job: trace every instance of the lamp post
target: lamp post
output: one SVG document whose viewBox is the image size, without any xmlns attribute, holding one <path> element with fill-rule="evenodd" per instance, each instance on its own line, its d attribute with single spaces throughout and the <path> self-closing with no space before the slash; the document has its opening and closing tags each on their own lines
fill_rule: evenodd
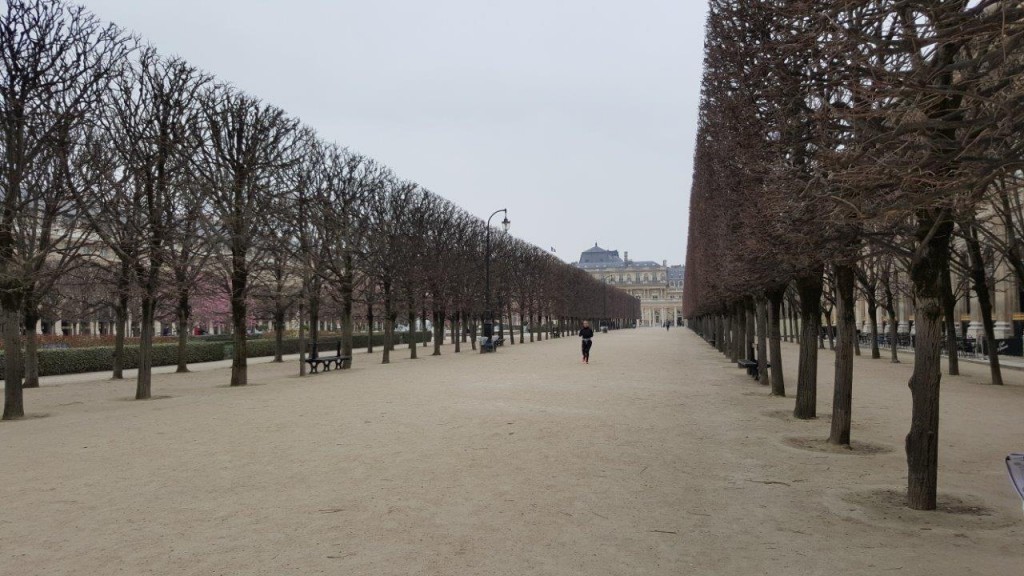
<svg viewBox="0 0 1024 576">
<path fill-rule="evenodd" d="M 485 263 L 485 316 L 483 328 L 483 337 L 490 340 L 493 334 L 493 312 L 490 306 L 490 276 L 489 272 L 490 256 L 490 234 L 491 228 L 490 223 L 492 218 L 499 213 L 504 213 L 505 217 L 501 223 L 505 232 L 509 230 L 510 222 L 507 217 L 507 209 L 499 209 L 490 215 L 487 221 L 486 228 Z M 483 346 L 480 350 L 483 351 Z"/>
<path fill-rule="evenodd" d="M 604 331 L 604 327 L 609 323 L 608 319 L 607 308 L 607 299 L 609 287 L 608 286 L 608 278 L 603 278 L 604 283 L 605 287 L 602 291 L 603 301 L 603 315 L 601 325 L 603 333 Z"/>
</svg>

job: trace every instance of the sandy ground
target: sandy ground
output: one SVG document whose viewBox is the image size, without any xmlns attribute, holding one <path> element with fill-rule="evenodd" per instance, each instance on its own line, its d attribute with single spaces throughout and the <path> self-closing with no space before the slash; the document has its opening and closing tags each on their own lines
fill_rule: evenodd
<svg viewBox="0 0 1024 576">
<path fill-rule="evenodd" d="M 26 391 L 27 420 L 0 423 L 0 574 L 248 575 L 363 574 L 742 575 L 878 574 L 1019 575 L 1024 569 L 1024 514 L 1006 476 L 1003 459 L 1009 451 L 1024 451 L 1024 372 L 1008 372 L 1005 388 L 982 385 L 985 366 L 965 365 L 965 375 L 942 381 L 940 512 L 917 513 L 899 505 L 906 477 L 902 440 L 909 426 L 908 365 L 858 358 L 852 451 L 827 449 L 832 355 L 822 354 L 819 420 L 794 421 L 792 398 L 775 398 L 687 330 L 639 329 L 597 336 L 590 365 L 580 364 L 576 338 L 504 347 L 497 354 L 453 353 L 411 361 L 401 349 L 392 365 L 379 365 L 379 355 L 358 355 L 354 370 L 298 378 L 296 362 L 250 367 L 251 386 L 231 389 L 223 363 L 185 375 L 162 374 L 154 378 L 155 401 L 133 401 L 134 381 L 111 382 L 102 375 L 48 378 L 40 389 Z M 796 347 L 786 345 L 788 386 L 794 392 Z"/>
</svg>

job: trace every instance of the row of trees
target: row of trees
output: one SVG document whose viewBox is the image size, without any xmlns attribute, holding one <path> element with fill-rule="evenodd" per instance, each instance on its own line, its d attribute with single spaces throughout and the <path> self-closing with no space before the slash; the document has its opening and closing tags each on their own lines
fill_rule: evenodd
<svg viewBox="0 0 1024 576">
<path fill-rule="evenodd" d="M 877 332 L 877 308 L 884 309 L 895 332 L 894 286 L 905 281 L 915 310 L 916 339 L 913 375 L 910 380 L 913 410 L 906 446 L 908 469 L 908 506 L 919 510 L 936 508 L 940 359 L 945 337 L 955 339 L 954 303 L 971 288 L 977 296 L 989 335 L 992 331 L 990 291 L 994 268 L 1004 262 L 1023 283 L 1021 184 L 1024 108 L 1024 4 L 1015 0 L 712 0 L 708 23 L 700 123 L 695 159 L 684 310 L 702 333 L 741 355 L 754 338 L 745 318 L 756 317 L 760 363 L 770 356 L 773 393 L 785 394 L 778 347 L 780 308 L 788 293 L 798 301 L 802 334 L 795 414 L 799 419 L 815 417 L 817 354 L 824 286 L 831 288 L 838 330 L 831 442 L 849 445 L 855 338 L 854 301 L 858 290 L 868 303 L 873 337 Z M 1001 383 L 996 355 L 991 353 L 994 383 Z"/>
<path fill-rule="evenodd" d="M 184 370 L 184 347 L 197 293 L 215 286 L 229 297 L 234 339 L 231 385 L 247 384 L 246 329 L 255 304 L 272 315 L 279 340 L 288 317 L 306 316 L 315 341 L 321 307 L 328 301 L 340 312 L 345 352 L 351 352 L 353 318 L 361 307 L 372 327 L 374 311 L 382 316 L 389 340 L 400 317 L 414 328 L 417 318 L 433 319 L 436 355 L 447 323 L 457 347 L 463 325 L 473 330 L 483 311 L 484 222 L 445 199 L 398 176 L 381 163 L 319 138 L 315 132 L 281 110 L 212 78 L 179 59 L 169 58 L 80 8 L 49 0 L 8 0 L 0 19 L 0 121 L 3 132 L 0 172 L 0 287 L 5 369 L 4 419 L 23 417 L 23 386 L 38 386 L 35 333 L 44 305 L 56 299 L 80 302 L 79 309 L 113 306 L 116 319 L 114 378 L 122 377 L 120 362 L 129 315 L 140 319 L 141 333 L 136 398 L 150 398 L 154 320 L 169 309 L 179 328 L 180 370 Z M 626 293 L 603 284 L 537 248 L 509 236 L 495 235 L 491 252 L 497 299 L 507 317 L 535 326 L 606 316 L 630 320 L 639 316 L 639 303 Z M 392 346 L 384 345 L 384 363 Z"/>
</svg>

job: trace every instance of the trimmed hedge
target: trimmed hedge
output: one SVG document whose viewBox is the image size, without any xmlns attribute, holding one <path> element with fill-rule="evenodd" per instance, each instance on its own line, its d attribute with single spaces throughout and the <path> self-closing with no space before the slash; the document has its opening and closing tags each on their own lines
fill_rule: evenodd
<svg viewBox="0 0 1024 576">
<path fill-rule="evenodd" d="M 112 370 L 113 346 L 99 346 L 86 348 L 52 349 L 42 349 L 38 351 L 40 376 L 107 371 Z M 186 360 L 188 364 L 223 360 L 232 358 L 232 340 L 219 340 L 213 341 L 189 341 L 186 348 Z M 247 339 L 247 358 L 274 356 L 275 339 L 255 337 Z M 153 344 L 153 366 L 177 365 L 177 344 Z M 138 345 L 125 345 L 124 350 L 124 369 L 138 368 Z M 286 337 L 283 341 L 283 354 L 299 354 L 299 339 Z M 368 335 L 354 335 L 354 350 L 367 347 Z M 339 336 L 321 336 L 321 344 L 338 342 Z M 409 333 L 399 333 L 396 344 L 408 343 Z M 383 334 L 374 334 L 374 346 L 382 346 L 384 341 Z M 430 341 L 430 332 L 419 332 L 418 342 Z M 0 380 L 4 374 L 4 355 L 0 350 Z"/>
<path fill-rule="evenodd" d="M 38 350 L 39 366 L 39 375 L 43 376 L 112 370 L 113 347 L 106 346 L 102 347 Z M 219 342 L 189 342 L 186 349 L 186 358 L 188 363 L 216 361 L 224 358 L 224 344 Z M 177 365 L 177 344 L 155 344 L 153 348 L 153 366 Z M 138 368 L 138 356 L 139 346 L 124 346 L 124 369 Z M 4 356 L 0 352 L 0 378 L 4 373 Z"/>
<path fill-rule="evenodd" d="M 230 334 L 221 334 L 211 335 L 208 334 L 204 335 L 189 335 L 189 341 L 218 342 L 229 342 L 233 340 L 233 336 Z M 255 337 L 249 336 L 253 339 Z"/>
<path fill-rule="evenodd" d="M 271 356 L 275 355 L 275 341 L 273 337 L 265 338 L 248 339 L 246 343 L 248 358 Z M 405 333 L 396 333 L 396 345 L 408 344 L 410 336 L 417 336 L 417 343 L 428 342 L 432 339 L 430 332 L 420 332 L 415 334 Z M 282 342 L 282 352 L 286 355 L 299 353 L 299 338 L 285 338 Z M 353 336 L 353 349 L 357 350 L 368 347 L 368 334 L 358 334 Z M 319 339 L 321 346 L 335 345 L 340 340 L 340 336 L 333 334 L 328 335 L 321 335 Z M 382 346 L 384 342 L 384 335 L 376 332 L 373 339 L 374 346 Z M 233 349 L 232 342 L 227 342 L 225 348 L 225 359 L 231 358 Z"/>
</svg>

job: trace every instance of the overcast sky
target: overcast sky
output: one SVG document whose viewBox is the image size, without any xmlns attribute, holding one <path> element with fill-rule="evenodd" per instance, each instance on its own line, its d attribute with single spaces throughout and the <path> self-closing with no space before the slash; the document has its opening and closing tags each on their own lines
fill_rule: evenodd
<svg viewBox="0 0 1024 576">
<path fill-rule="evenodd" d="M 631 259 L 684 262 L 686 226 L 701 70 L 705 0 L 79 0 L 99 17 L 130 29 L 168 55 L 180 56 L 218 78 L 281 108 L 316 129 L 324 140 L 333 141 L 382 161 L 403 178 L 416 182 L 482 218 L 507 207 L 512 234 L 573 262 L 592 245 L 629 252 Z"/>
</svg>

